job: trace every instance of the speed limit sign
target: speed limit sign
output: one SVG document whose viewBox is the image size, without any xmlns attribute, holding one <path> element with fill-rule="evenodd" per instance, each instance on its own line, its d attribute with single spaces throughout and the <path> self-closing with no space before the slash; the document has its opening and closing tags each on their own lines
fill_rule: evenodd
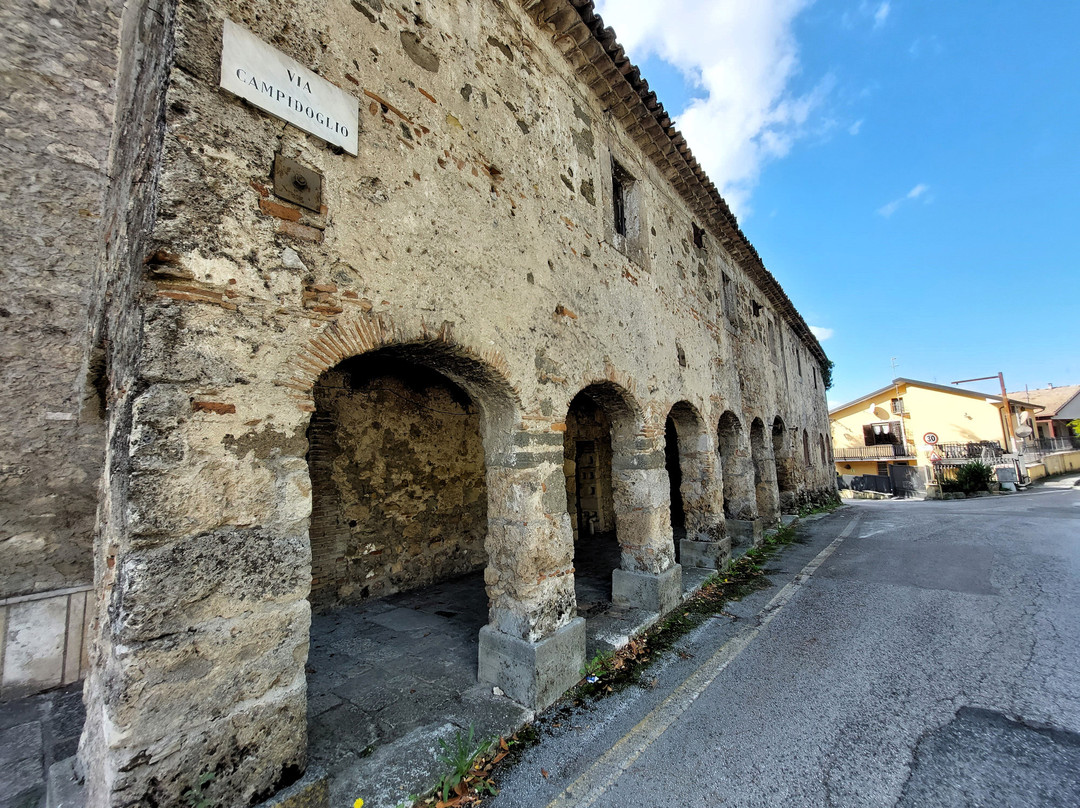
<svg viewBox="0 0 1080 808">
<path fill-rule="evenodd" d="M 928 432 L 924 434 L 923 439 L 924 443 L 930 446 L 934 446 L 938 443 L 939 439 L 937 434 L 932 432 Z"/>
</svg>

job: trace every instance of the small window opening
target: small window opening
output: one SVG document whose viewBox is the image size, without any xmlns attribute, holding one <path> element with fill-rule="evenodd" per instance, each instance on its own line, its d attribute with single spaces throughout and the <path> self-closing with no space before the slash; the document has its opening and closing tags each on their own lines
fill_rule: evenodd
<svg viewBox="0 0 1080 808">
<path fill-rule="evenodd" d="M 612 199 L 614 219 L 614 229 L 616 234 L 624 236 L 627 234 L 627 212 L 626 208 L 627 196 L 632 179 L 628 172 L 613 158 L 612 163 Z"/>
<path fill-rule="evenodd" d="M 696 248 L 705 249 L 705 232 L 703 228 L 699 227 L 696 223 L 692 222 L 693 242 Z"/>
<path fill-rule="evenodd" d="M 763 309 L 764 307 L 756 301 L 752 300 L 751 303 L 752 312 L 753 316 L 758 317 Z"/>
<path fill-rule="evenodd" d="M 892 398 L 891 401 L 891 410 L 892 414 L 904 414 L 904 404 L 902 398 Z"/>
</svg>

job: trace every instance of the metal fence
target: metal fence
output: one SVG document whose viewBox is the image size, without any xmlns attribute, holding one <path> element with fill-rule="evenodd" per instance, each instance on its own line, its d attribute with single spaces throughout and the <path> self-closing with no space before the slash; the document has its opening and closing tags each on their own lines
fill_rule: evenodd
<svg viewBox="0 0 1080 808">
<path fill-rule="evenodd" d="M 852 491 L 870 491 L 885 494 L 893 494 L 893 489 L 892 484 L 889 476 L 869 475 L 861 475 L 852 477 L 849 484 Z"/>
<path fill-rule="evenodd" d="M 993 441 L 979 441 L 964 443 L 939 443 L 935 448 L 944 461 L 958 461 L 965 462 L 973 460 L 978 460 L 991 464 L 999 462 L 1004 454 L 1004 450 L 1000 443 Z"/>
<path fill-rule="evenodd" d="M 1024 454 L 1035 455 L 1051 454 L 1057 452 L 1080 450 L 1080 437 L 1073 436 L 1051 438 L 1029 439 L 1021 441 L 1021 450 Z"/>
</svg>

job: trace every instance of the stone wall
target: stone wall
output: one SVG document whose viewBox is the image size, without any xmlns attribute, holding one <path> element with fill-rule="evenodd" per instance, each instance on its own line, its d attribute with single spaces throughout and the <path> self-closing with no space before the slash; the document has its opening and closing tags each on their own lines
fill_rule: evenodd
<svg viewBox="0 0 1080 808">
<path fill-rule="evenodd" d="M 91 351 L 88 333 L 95 263 L 99 251 L 114 101 L 120 1 L 93 2 L 12 0 L 0 6 L 0 51 L 5 59 L 0 75 L 0 134 L 5 156 L 0 237 L 4 292 L 0 310 L 0 422 L 0 570 L 0 599 L 91 583 L 93 567 L 91 548 L 104 443 L 104 385 L 101 350 Z"/>
<path fill-rule="evenodd" d="M 317 409 L 308 432 L 308 458 L 312 488 L 312 514 L 309 532 L 312 549 L 312 602 L 319 606 L 363 600 L 413 588 L 482 568 L 486 564 L 487 496 L 478 410 L 461 389 L 430 371 L 396 362 L 343 366 L 328 372 L 318 383 L 315 398 Z"/>
</svg>

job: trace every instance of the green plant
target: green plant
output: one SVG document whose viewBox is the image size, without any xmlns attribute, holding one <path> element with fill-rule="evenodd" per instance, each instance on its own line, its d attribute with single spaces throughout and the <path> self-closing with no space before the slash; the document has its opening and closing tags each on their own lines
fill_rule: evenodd
<svg viewBox="0 0 1080 808">
<path fill-rule="evenodd" d="M 989 483 L 993 479 L 994 471 L 990 466 L 979 461 L 972 461 L 959 466 L 956 471 L 956 479 L 961 490 L 968 494 L 989 489 Z"/>
<path fill-rule="evenodd" d="M 953 478 L 944 478 L 940 483 L 940 488 L 943 493 L 963 493 L 963 488 L 959 482 L 959 481 Z"/>
<path fill-rule="evenodd" d="M 823 383 L 825 390 L 829 390 L 832 386 L 833 382 L 832 375 L 835 366 L 833 360 L 826 359 L 823 365 L 821 374 Z"/>
<path fill-rule="evenodd" d="M 203 792 L 204 787 L 210 783 L 215 776 L 215 772 L 206 772 L 199 777 L 193 786 L 184 792 L 183 797 L 188 803 L 189 808 L 211 808 L 212 802 Z"/>
<path fill-rule="evenodd" d="M 458 787 L 474 767 L 475 763 L 493 744 L 493 740 L 476 742 L 474 738 L 474 727 L 470 725 L 467 736 L 462 731 L 458 731 L 450 745 L 443 739 L 439 739 L 439 744 L 443 751 L 438 754 L 438 760 L 449 767 L 450 771 L 442 775 L 437 786 L 444 802 L 448 800 L 450 792 Z"/>
<path fill-rule="evenodd" d="M 582 677 L 593 676 L 600 678 L 608 669 L 611 661 L 611 653 L 598 652 L 596 655 L 586 662 L 579 672 Z"/>
</svg>

